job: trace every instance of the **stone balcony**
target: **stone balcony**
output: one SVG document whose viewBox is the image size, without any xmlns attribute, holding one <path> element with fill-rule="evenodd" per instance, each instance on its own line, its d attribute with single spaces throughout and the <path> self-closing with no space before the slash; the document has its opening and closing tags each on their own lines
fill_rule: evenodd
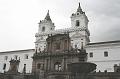
<svg viewBox="0 0 120 79">
<path fill-rule="evenodd" d="M 51 52 L 39 52 L 34 54 L 33 58 L 38 59 L 36 58 L 40 58 L 53 57 L 57 57 L 70 56 L 75 56 L 80 57 L 86 54 L 79 49 L 80 50 L 76 49 L 75 49 L 70 51 L 66 50 L 61 52 L 62 51 L 57 51 L 53 53 Z M 82 55 L 81 56 L 81 54 L 82 54 Z"/>
</svg>

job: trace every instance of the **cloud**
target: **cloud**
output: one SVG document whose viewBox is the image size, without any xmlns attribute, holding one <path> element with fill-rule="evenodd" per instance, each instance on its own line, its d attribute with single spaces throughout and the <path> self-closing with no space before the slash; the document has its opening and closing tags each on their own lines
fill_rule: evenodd
<svg viewBox="0 0 120 79">
<path fill-rule="evenodd" d="M 114 0 L 116 1 L 112 0 L 88 0 L 83 2 L 88 2 L 88 6 L 87 4 L 88 8 L 87 10 L 91 10 L 96 13 L 101 15 L 101 14 L 113 16 L 120 16 L 119 14 L 120 12 L 119 10 L 120 6 L 120 0 Z"/>
<path fill-rule="evenodd" d="M 120 17 L 120 0 L 114 0 L 116 1 L 112 0 L 88 0 L 90 1 L 86 0 L 88 1 L 88 8 L 87 6 L 88 10 L 87 8 L 88 17 L 90 20 L 89 24 L 89 28 L 91 32 L 91 41 L 94 42 L 104 41 L 113 40 L 120 40 L 120 37 L 117 36 L 120 34 L 120 23 L 119 25 Z"/>
<path fill-rule="evenodd" d="M 0 13 L 1 11 L 0 20 L 0 34 L 1 38 L 0 45 L 0 51 L 6 50 L 13 50 L 29 48 L 34 48 L 34 43 L 35 39 L 34 35 L 37 31 L 38 27 L 38 24 L 37 23 L 41 20 L 43 20 L 46 14 L 48 9 L 50 10 L 50 15 L 52 20 L 55 24 L 56 28 L 60 28 L 69 27 L 71 26 L 71 22 L 70 17 L 72 13 L 75 13 L 78 6 L 78 2 L 80 1 L 81 3 L 82 10 L 85 11 L 88 18 L 90 20 L 89 25 L 91 36 L 90 35 L 91 42 L 101 41 L 114 40 L 119 40 L 120 38 L 119 36 L 120 32 L 120 23 L 119 25 L 120 17 L 120 0 L 50 0 L 51 1 L 45 0 L 19 0 L 21 1 L 13 0 L 0 0 Z"/>
</svg>

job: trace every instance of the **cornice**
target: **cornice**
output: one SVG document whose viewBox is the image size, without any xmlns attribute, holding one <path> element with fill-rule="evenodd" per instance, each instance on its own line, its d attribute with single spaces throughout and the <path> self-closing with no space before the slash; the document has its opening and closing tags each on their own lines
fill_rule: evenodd
<svg viewBox="0 0 120 79">
<path fill-rule="evenodd" d="M 21 50 L 9 51 L 0 52 L 0 54 L 13 54 L 16 53 L 14 54 L 21 53 L 27 53 L 25 52 L 29 53 L 27 52 L 31 51 L 35 52 L 35 49 L 24 49 L 26 50 Z"/>
<path fill-rule="evenodd" d="M 37 33 L 36 32 L 35 37 L 43 36 L 47 36 L 49 34 L 56 34 L 65 33 L 70 32 L 68 33 L 79 31 L 85 31 L 89 34 L 87 35 L 90 35 L 89 30 L 85 27 L 81 27 L 83 28 L 72 28 L 60 29 L 48 32 L 43 33 L 45 32 L 41 33 Z"/>
</svg>

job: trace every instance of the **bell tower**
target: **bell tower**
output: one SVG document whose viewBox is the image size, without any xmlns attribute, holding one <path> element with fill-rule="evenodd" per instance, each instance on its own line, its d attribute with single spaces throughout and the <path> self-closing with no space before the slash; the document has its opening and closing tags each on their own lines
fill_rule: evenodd
<svg viewBox="0 0 120 79">
<path fill-rule="evenodd" d="M 52 21 L 50 17 L 49 10 L 48 10 L 47 15 L 45 16 L 44 20 L 40 20 L 40 22 L 39 22 L 38 33 L 36 33 L 35 37 L 36 37 L 35 47 L 37 52 L 43 51 L 46 48 L 46 38 L 47 38 L 47 35 L 44 34 L 49 34 L 50 32 L 55 30 L 55 26 L 54 26 L 54 23 Z M 37 34 L 38 34 L 38 35 Z"/>
<path fill-rule="evenodd" d="M 41 21 L 41 19 L 39 23 L 39 28 L 38 32 L 41 33 L 46 33 L 54 30 L 55 28 L 54 24 L 51 19 L 49 13 L 49 9 L 47 13 L 47 14 L 44 20 Z"/>
<path fill-rule="evenodd" d="M 88 23 L 89 21 L 86 15 L 85 16 L 85 12 L 83 12 L 81 7 L 80 4 L 80 2 L 77 10 L 75 14 L 74 12 L 71 16 L 71 25 L 73 28 L 77 28 L 88 27 Z"/>
<path fill-rule="evenodd" d="M 80 48 L 81 47 L 81 43 L 82 41 L 84 46 L 90 42 L 89 36 L 90 36 L 89 30 L 88 27 L 88 23 L 89 21 L 85 13 L 82 9 L 80 5 L 80 2 L 76 12 L 71 15 L 71 28 L 75 30 L 72 36 L 72 33 L 71 36 L 71 40 L 73 40 L 72 43 L 73 47 L 76 48 Z"/>
</svg>

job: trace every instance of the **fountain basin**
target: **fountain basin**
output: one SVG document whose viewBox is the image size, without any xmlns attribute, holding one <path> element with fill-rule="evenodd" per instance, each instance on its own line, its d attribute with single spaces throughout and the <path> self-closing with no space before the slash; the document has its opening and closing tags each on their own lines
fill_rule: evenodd
<svg viewBox="0 0 120 79">
<path fill-rule="evenodd" d="M 87 62 L 77 62 L 79 63 L 74 63 L 68 64 L 68 71 L 72 72 L 73 73 L 89 73 L 95 70 L 97 65 L 93 63 Z"/>
</svg>

